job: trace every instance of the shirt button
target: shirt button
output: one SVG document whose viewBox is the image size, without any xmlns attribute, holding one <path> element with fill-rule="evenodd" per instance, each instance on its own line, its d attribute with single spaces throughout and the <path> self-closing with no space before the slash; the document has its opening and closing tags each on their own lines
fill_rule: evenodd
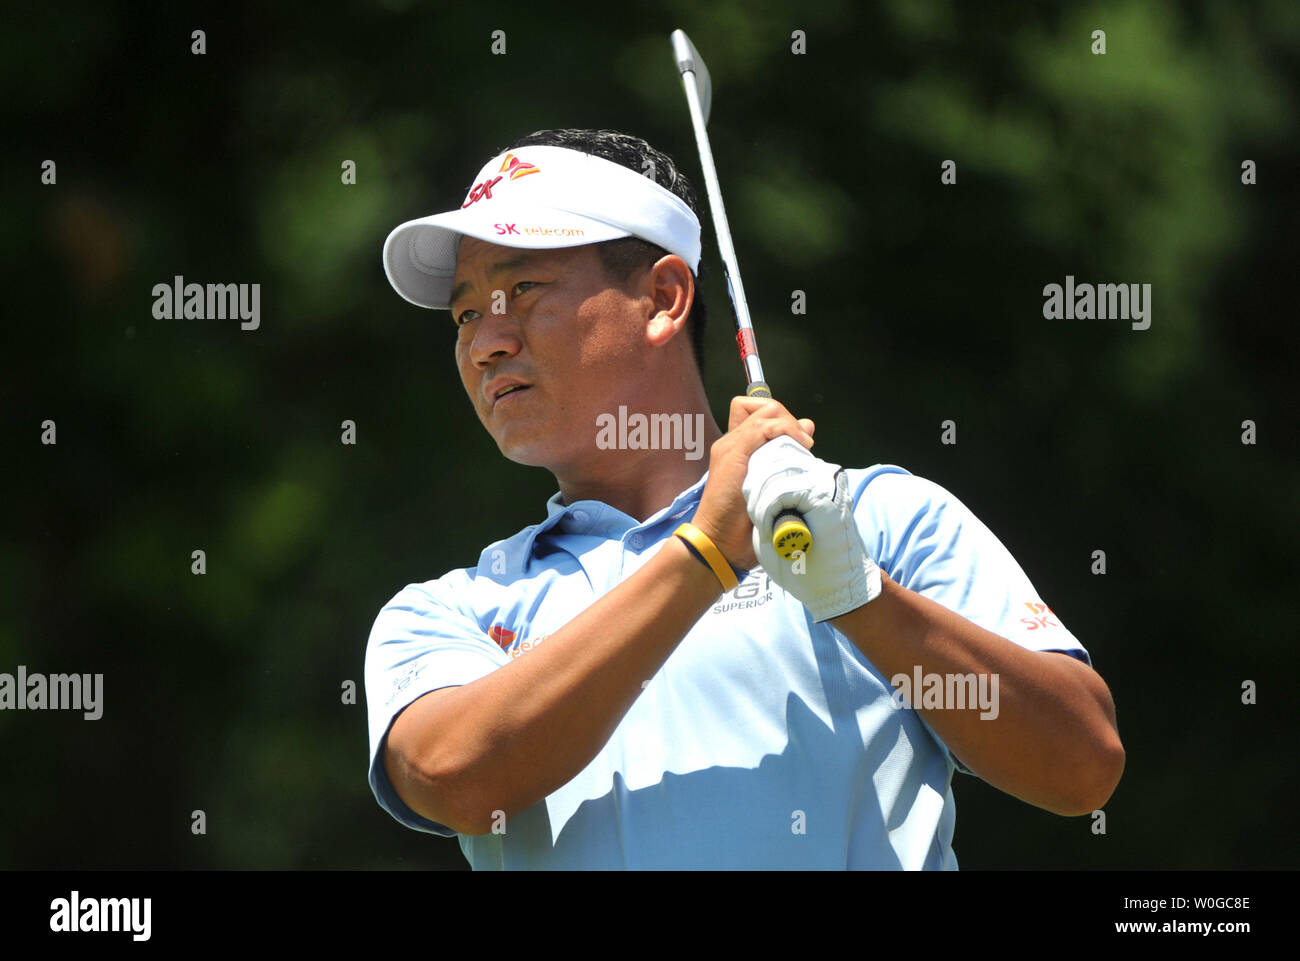
<svg viewBox="0 0 1300 961">
<path fill-rule="evenodd" d="M 644 540 L 641 534 L 635 532 L 630 539 L 630 543 L 632 548 L 639 551 L 643 546 Z"/>
<path fill-rule="evenodd" d="M 573 513 L 574 520 L 580 524 L 584 524 L 588 522 L 589 516 L 585 510 L 575 510 Z"/>
</svg>

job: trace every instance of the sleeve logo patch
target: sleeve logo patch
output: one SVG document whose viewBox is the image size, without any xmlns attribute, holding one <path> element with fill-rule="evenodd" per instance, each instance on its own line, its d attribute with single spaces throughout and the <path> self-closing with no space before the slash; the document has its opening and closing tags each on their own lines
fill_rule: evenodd
<svg viewBox="0 0 1300 961">
<path fill-rule="evenodd" d="M 542 643 L 548 635 L 542 635 L 535 638 L 523 641 L 517 646 L 508 651 L 511 658 L 516 658 L 531 650 Z"/>
<path fill-rule="evenodd" d="M 1047 605 L 1041 603 L 1025 602 L 1025 607 L 1031 611 L 1032 616 L 1020 618 L 1021 623 L 1025 624 L 1028 630 L 1035 630 L 1061 626 L 1058 621 L 1054 620 L 1054 614 Z"/>
<path fill-rule="evenodd" d="M 423 672 L 427 666 L 426 662 L 420 661 L 406 667 L 392 682 L 389 696 L 386 702 L 386 706 L 391 706 L 403 693 Z"/>
<path fill-rule="evenodd" d="M 501 624 L 491 626 L 488 632 L 489 636 L 513 659 L 531 650 L 545 640 L 547 635 L 543 635 L 527 640 L 521 640 L 521 632 L 506 628 Z"/>
</svg>

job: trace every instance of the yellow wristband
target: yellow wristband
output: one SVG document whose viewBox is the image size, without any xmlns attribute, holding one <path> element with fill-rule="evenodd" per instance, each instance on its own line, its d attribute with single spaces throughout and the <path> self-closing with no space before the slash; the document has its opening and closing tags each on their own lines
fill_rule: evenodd
<svg viewBox="0 0 1300 961">
<path fill-rule="evenodd" d="M 706 534 L 690 523 L 683 523 L 673 533 L 691 546 L 713 571 L 721 583 L 724 591 L 729 591 L 737 587 L 739 582 L 731 566 Z"/>
</svg>

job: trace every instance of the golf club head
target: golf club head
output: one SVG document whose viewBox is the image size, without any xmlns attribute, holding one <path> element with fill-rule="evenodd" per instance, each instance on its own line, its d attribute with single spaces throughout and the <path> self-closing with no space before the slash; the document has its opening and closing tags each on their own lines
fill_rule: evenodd
<svg viewBox="0 0 1300 961">
<path fill-rule="evenodd" d="M 711 79 L 706 65 L 687 35 L 680 29 L 675 29 L 671 35 L 671 40 L 674 56 L 679 72 L 684 73 L 691 70 L 700 102 L 702 115 L 706 124 L 710 116 L 711 104 Z"/>
</svg>

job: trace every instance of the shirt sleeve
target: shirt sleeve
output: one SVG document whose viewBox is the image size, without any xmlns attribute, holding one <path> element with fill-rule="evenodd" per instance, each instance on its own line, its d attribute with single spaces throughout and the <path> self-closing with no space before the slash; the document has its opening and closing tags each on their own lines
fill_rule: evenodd
<svg viewBox="0 0 1300 961">
<path fill-rule="evenodd" d="M 455 601 L 457 590 L 453 573 L 435 581 L 404 587 L 381 609 L 370 632 L 365 661 L 365 678 L 370 750 L 369 784 L 380 805 L 398 821 L 413 829 L 450 837 L 457 832 L 414 812 L 397 794 L 387 777 L 382 758 L 387 735 L 395 718 L 416 699 L 437 689 L 468 684 L 509 662 L 509 657 L 490 639 L 471 612 L 462 609 Z M 467 594 L 467 585 L 461 585 L 460 596 Z"/>
<path fill-rule="evenodd" d="M 1090 654 L 1047 605 L 1007 548 L 959 499 L 938 484 L 890 465 L 851 474 L 850 486 L 854 489 L 854 513 L 867 548 L 874 561 L 898 584 L 939 603 L 976 624 L 1029 650 L 1063 652 L 1091 666 Z M 954 757 L 955 766 L 966 773 L 971 772 Z"/>
</svg>

